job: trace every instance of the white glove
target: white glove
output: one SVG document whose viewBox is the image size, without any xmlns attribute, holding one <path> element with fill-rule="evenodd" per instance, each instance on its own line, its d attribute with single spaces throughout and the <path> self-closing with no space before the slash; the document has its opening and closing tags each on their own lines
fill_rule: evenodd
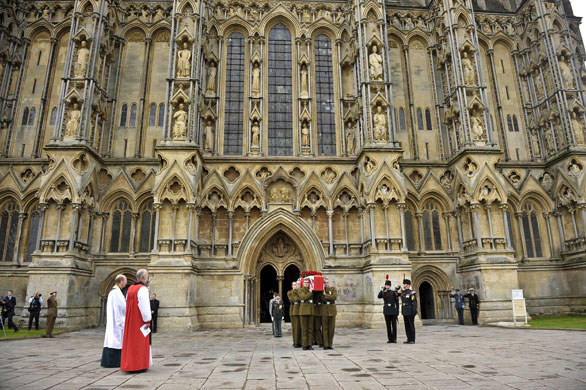
<svg viewBox="0 0 586 390">
<path fill-rule="evenodd" d="M 271 321 L 275 322 L 274 321 L 274 318 L 272 317 L 271 316 Z"/>
</svg>

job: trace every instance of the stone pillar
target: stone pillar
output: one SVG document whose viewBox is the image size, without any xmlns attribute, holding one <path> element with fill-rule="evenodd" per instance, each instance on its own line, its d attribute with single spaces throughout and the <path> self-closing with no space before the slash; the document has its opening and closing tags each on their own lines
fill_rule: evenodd
<svg viewBox="0 0 586 390">
<path fill-rule="evenodd" d="M 457 222 L 458 231 L 458 235 L 459 241 L 460 251 L 463 251 L 463 236 L 461 218 L 461 214 L 458 212 L 456 212 Z"/>
<path fill-rule="evenodd" d="M 61 220 L 62 212 L 65 206 L 61 203 L 62 204 L 57 204 L 58 214 L 58 218 L 57 227 L 55 235 L 55 241 L 53 253 L 57 253 L 57 243 L 59 239 L 60 233 Z"/>
<path fill-rule="evenodd" d="M 192 231 L 192 228 L 193 212 L 196 204 L 190 203 L 187 204 L 188 216 L 188 230 L 187 237 L 186 250 L 187 252 L 191 252 Z"/>
<path fill-rule="evenodd" d="M 28 214 L 20 212 L 18 216 L 18 220 L 17 235 L 15 242 L 13 261 L 18 264 L 20 264 L 19 257 L 18 259 L 19 253 L 20 241 L 21 241 L 23 226 L 24 221 L 27 215 Z"/>
<path fill-rule="evenodd" d="M 485 207 L 489 229 L 489 233 L 491 242 L 491 245 L 492 249 L 496 249 L 495 244 L 493 230 L 491 218 L 491 206 L 490 204 L 486 204 Z"/>
<path fill-rule="evenodd" d="M 95 216 L 94 212 L 88 210 L 90 218 L 89 221 L 88 234 L 87 241 L 88 249 L 88 253 L 92 253 L 92 246 L 93 228 Z"/>
<path fill-rule="evenodd" d="M 388 216 L 388 204 L 383 204 L 382 207 L 384 212 L 385 224 L 386 244 L 386 249 L 389 250 L 390 250 L 390 239 L 389 235 Z"/>
<path fill-rule="evenodd" d="M 581 211 L 582 218 L 583 224 L 583 234 L 585 238 L 586 236 L 586 203 L 582 203 L 578 204 L 578 207 Z"/>
<path fill-rule="evenodd" d="M 424 240 L 423 233 L 422 218 L 422 214 L 421 212 L 417 212 L 415 213 L 417 220 L 418 228 L 419 244 L 419 248 L 420 252 L 424 252 Z"/>
<path fill-rule="evenodd" d="M 153 240 L 153 246 L 152 251 L 156 253 L 158 253 L 158 243 L 159 223 L 160 211 L 162 207 L 162 203 L 153 203 L 153 208 L 155 212 L 155 230 Z"/>
<path fill-rule="evenodd" d="M 441 215 L 443 215 L 445 221 L 445 225 L 447 237 L 448 251 L 452 251 L 451 235 L 450 230 L 450 224 L 449 220 L 450 214 L 449 212 L 445 212 Z"/>
<path fill-rule="evenodd" d="M 101 213 L 100 216 L 102 220 L 101 232 L 100 243 L 99 253 L 104 253 L 105 243 L 105 235 L 106 231 L 107 219 L 109 215 L 108 213 Z"/>
<path fill-rule="evenodd" d="M 232 246 L 233 226 L 233 219 L 234 211 L 229 210 L 228 212 L 227 210 L 228 222 L 228 240 L 227 257 L 232 257 Z"/>
<path fill-rule="evenodd" d="M 36 241 L 35 248 L 36 251 L 40 250 L 40 244 L 44 231 L 44 223 L 45 215 L 46 211 L 49 206 L 47 203 L 40 203 L 38 207 L 40 214 L 39 222 L 38 227 L 38 232 Z"/>
<path fill-rule="evenodd" d="M 135 241 L 137 226 L 138 219 L 140 215 L 141 214 L 135 213 L 131 213 L 132 221 L 131 227 L 130 244 L 130 253 L 133 254 L 135 253 Z"/>
<path fill-rule="evenodd" d="M 170 252 L 175 252 L 176 229 L 177 219 L 177 213 L 179 206 L 178 204 L 172 204 L 173 216 L 173 223 L 172 232 L 171 245 Z"/>
<path fill-rule="evenodd" d="M 374 216 L 374 204 L 370 203 L 369 202 L 368 206 L 370 223 L 371 243 L 371 250 L 375 250 L 376 248 L 376 240 Z"/>
<path fill-rule="evenodd" d="M 345 243 L 346 245 L 345 250 L 345 254 L 348 255 L 349 255 L 349 245 L 348 226 L 348 213 L 349 212 L 345 211 L 343 213 L 344 224 L 345 234 Z"/>
<path fill-rule="evenodd" d="M 279 294 L 282 298 L 283 294 L 283 285 L 284 275 L 277 275 L 278 287 Z"/>
<path fill-rule="evenodd" d="M 508 204 L 504 203 L 503 203 L 499 205 L 500 209 L 501 207 L 503 220 L 505 231 L 505 233 L 507 248 L 510 249 L 512 248 L 512 240 L 511 233 L 512 229 L 509 225 L 509 221 L 507 212 L 508 206 Z"/>
<path fill-rule="evenodd" d="M 574 238 L 578 238 L 579 236 L 576 219 L 575 214 L 576 209 L 574 209 L 569 210 L 569 211 L 572 217 L 573 226 L 574 230 Z"/>
<path fill-rule="evenodd" d="M 523 254 L 523 258 L 527 258 L 527 252 L 525 238 L 524 229 L 522 221 L 523 212 L 516 212 L 515 215 L 517 218 L 520 233 L 521 237 L 522 246 Z"/>
<path fill-rule="evenodd" d="M 473 210 L 474 216 L 475 227 L 477 244 L 478 248 L 482 248 L 482 241 L 480 227 L 478 212 L 479 207 L 480 209 L 480 204 L 476 203 L 477 204 L 471 204 L 471 209 Z"/>
<path fill-rule="evenodd" d="M 561 214 L 558 212 L 556 215 L 558 223 L 558 226 L 560 237 L 562 251 L 564 251 L 566 250 L 565 241 L 565 237 L 562 220 Z"/>
<path fill-rule="evenodd" d="M 217 211 L 212 211 L 212 222 L 211 241 L 211 249 L 210 256 L 215 257 L 215 231 L 216 225 Z"/>
<path fill-rule="evenodd" d="M 73 203 L 72 206 L 72 210 L 71 227 L 69 243 L 68 250 L 69 252 L 73 251 L 74 247 L 75 237 L 76 239 L 77 218 L 80 208 L 81 205 L 77 203 Z"/>
<path fill-rule="evenodd" d="M 364 210 L 363 208 L 359 208 L 360 217 L 361 229 L 361 254 L 363 251 L 365 239 L 365 235 L 364 216 Z"/>
<path fill-rule="evenodd" d="M 408 251 L 407 244 L 406 232 L 405 221 L 405 207 L 406 207 L 405 203 L 398 203 L 397 207 L 398 206 L 400 214 L 400 223 L 402 239 L 401 248 L 402 252 L 406 252 Z"/>
<path fill-rule="evenodd" d="M 334 255 L 333 234 L 333 223 L 332 219 L 334 212 L 334 210 L 327 210 L 328 222 L 329 242 L 329 255 L 332 256 Z"/>
<path fill-rule="evenodd" d="M 545 221 L 546 219 L 546 224 L 550 249 L 550 257 L 554 257 L 554 249 L 552 235 L 551 228 L 551 224 L 550 217 L 551 213 L 545 213 L 543 214 Z"/>
</svg>

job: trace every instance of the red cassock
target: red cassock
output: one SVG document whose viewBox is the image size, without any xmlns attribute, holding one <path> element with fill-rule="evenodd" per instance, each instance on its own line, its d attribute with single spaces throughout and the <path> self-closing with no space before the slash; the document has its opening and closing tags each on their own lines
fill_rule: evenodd
<svg viewBox="0 0 586 390">
<path fill-rule="evenodd" d="M 145 322 L 139 307 L 138 293 L 141 288 L 147 288 L 142 284 L 136 284 L 128 287 L 126 302 L 127 302 L 123 343 L 121 357 L 121 371 L 139 371 L 148 369 L 150 362 L 150 333 L 145 337 L 140 328 L 146 323 L 151 322 Z"/>
</svg>

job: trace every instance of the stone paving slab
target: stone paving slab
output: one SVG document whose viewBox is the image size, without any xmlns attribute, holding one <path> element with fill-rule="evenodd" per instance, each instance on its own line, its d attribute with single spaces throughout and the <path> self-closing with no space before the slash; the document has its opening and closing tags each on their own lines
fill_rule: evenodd
<svg viewBox="0 0 586 390">
<path fill-rule="evenodd" d="M 62 334 L 53 339 L 6 340 L 0 343 L 0 389 L 54 389 L 58 390 L 153 389 L 164 390 L 187 389 L 318 389 L 366 390 L 403 389 L 416 390 L 431 389 L 532 390 L 537 389 L 586 390 L 586 332 L 571 332 L 560 330 L 541 331 L 449 325 L 433 325 L 417 329 L 417 343 L 413 345 L 387 344 L 384 329 L 342 328 L 337 330 L 333 350 L 302 351 L 291 347 L 290 328 L 286 326 L 283 338 L 273 338 L 266 327 L 248 329 L 201 331 L 189 334 L 155 334 L 153 338 L 153 366 L 145 373 L 130 374 L 100 367 L 104 329 L 94 329 Z"/>
</svg>

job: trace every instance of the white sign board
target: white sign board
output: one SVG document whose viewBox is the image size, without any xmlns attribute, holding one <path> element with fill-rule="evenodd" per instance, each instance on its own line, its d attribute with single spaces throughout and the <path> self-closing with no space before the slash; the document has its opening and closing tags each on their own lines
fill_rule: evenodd
<svg viewBox="0 0 586 390">
<path fill-rule="evenodd" d="M 527 313 L 526 309 L 525 300 L 523 296 L 523 290 L 512 290 L 512 300 L 513 316 L 513 320 L 516 327 L 516 317 L 524 317 L 525 323 L 527 325 Z"/>
</svg>

